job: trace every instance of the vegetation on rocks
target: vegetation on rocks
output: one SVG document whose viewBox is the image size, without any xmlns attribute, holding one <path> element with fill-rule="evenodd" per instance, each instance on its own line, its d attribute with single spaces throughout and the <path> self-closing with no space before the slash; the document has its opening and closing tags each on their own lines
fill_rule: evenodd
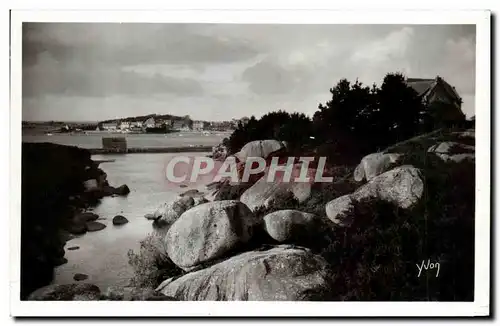
<svg viewBox="0 0 500 326">
<path fill-rule="evenodd" d="M 155 288 L 164 280 L 168 278 L 181 275 L 185 273 L 182 269 L 178 267 L 171 261 L 166 252 L 163 241 L 164 232 L 155 232 L 148 235 L 145 239 L 141 241 L 139 252 L 137 253 L 132 250 L 128 251 L 129 264 L 131 265 L 134 270 L 134 276 L 131 280 L 131 286 L 146 288 Z"/>
</svg>

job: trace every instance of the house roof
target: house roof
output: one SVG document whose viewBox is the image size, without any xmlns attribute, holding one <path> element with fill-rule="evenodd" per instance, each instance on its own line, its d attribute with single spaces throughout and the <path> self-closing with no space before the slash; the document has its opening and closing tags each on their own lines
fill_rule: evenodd
<svg viewBox="0 0 500 326">
<path fill-rule="evenodd" d="M 427 91 L 435 85 L 436 80 L 434 79 L 414 78 L 408 78 L 407 80 L 407 84 L 413 88 L 418 94 L 420 96 L 427 92 Z"/>
<path fill-rule="evenodd" d="M 425 94 L 434 87 L 439 84 L 451 95 L 455 97 L 460 101 L 460 97 L 456 90 L 441 77 L 437 76 L 437 77 L 433 79 L 417 78 L 407 78 L 407 84 L 413 88 L 417 92 L 420 97 Z"/>
</svg>

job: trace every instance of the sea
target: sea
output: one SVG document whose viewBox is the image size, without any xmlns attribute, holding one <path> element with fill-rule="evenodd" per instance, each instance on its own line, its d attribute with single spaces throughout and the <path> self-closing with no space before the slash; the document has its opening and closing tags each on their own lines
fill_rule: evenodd
<svg viewBox="0 0 500 326">
<path fill-rule="evenodd" d="M 93 160 L 106 160 L 99 165 L 106 173 L 110 185 L 116 186 L 127 184 L 131 191 L 126 197 L 105 197 L 92 211 L 101 216 L 99 221 L 107 226 L 104 230 L 90 232 L 68 241 L 65 247 L 65 257 L 69 262 L 56 268 L 53 284 L 64 284 L 76 282 L 72 279 L 76 273 L 87 274 L 88 278 L 85 282 L 93 283 L 104 289 L 109 286 L 127 286 L 134 273 L 127 254 L 129 250 L 139 252 L 141 240 L 154 231 L 152 221 L 145 219 L 145 214 L 154 212 L 161 204 L 173 200 L 177 195 L 190 189 L 196 189 L 206 193 L 205 184 L 201 183 L 190 184 L 188 188 L 183 188 L 179 185 L 167 182 L 164 169 L 167 161 L 177 154 L 173 153 L 134 153 L 132 154 L 115 154 L 93 155 Z M 214 134 L 208 136 L 198 133 L 181 134 L 156 135 L 144 134 L 131 134 L 125 135 L 129 147 L 159 147 L 199 145 L 217 145 L 227 134 L 218 135 Z M 24 142 L 51 142 L 88 148 L 100 148 L 102 134 L 82 135 L 40 135 L 23 136 Z M 130 221 L 126 225 L 114 226 L 112 220 L 115 215 L 123 215 Z M 200 155 L 205 156 L 210 153 L 183 153 L 183 155 L 196 156 Z M 67 250 L 71 247 L 79 247 L 75 250 Z"/>
</svg>

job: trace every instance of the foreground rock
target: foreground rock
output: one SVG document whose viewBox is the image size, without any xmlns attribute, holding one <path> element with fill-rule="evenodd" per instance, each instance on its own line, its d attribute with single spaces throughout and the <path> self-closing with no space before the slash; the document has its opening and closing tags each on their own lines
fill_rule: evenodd
<svg viewBox="0 0 500 326">
<path fill-rule="evenodd" d="M 174 297 L 180 300 L 207 300 L 211 301 L 232 300 L 264 300 L 279 301 L 316 300 L 328 300 L 332 275 L 325 260 L 307 249 L 288 245 L 280 245 L 267 250 L 245 252 L 205 269 L 187 274 L 177 279 L 167 279 L 156 289 L 166 295 Z"/>
<path fill-rule="evenodd" d="M 168 256 L 176 265 L 185 270 L 192 270 L 200 265 L 222 257 L 234 250 L 251 239 L 255 227 L 260 222 L 245 205 L 238 201 L 230 200 L 228 201 L 219 201 L 206 203 L 195 207 L 183 213 L 180 217 L 169 229 L 165 239 Z"/>
<path fill-rule="evenodd" d="M 359 182 L 365 179 L 369 181 L 378 175 L 385 172 L 402 158 L 402 154 L 394 153 L 375 153 L 364 156 L 360 163 L 356 168 L 354 172 L 354 179 Z"/>
<path fill-rule="evenodd" d="M 337 198 L 327 203 L 325 208 L 328 218 L 337 224 L 344 226 L 348 226 L 352 223 L 352 219 L 355 218 L 351 213 L 356 203 L 362 201 L 370 199 L 376 199 L 392 203 L 401 208 L 408 209 L 417 203 L 423 195 L 424 185 L 420 171 L 416 167 L 405 165 L 384 173 L 374 178 L 369 182 L 358 189 L 354 193 Z"/>
<path fill-rule="evenodd" d="M 61 284 L 49 285 L 39 289 L 35 291 L 28 296 L 28 300 L 49 301 L 82 301 L 99 300 L 101 294 L 99 289 L 96 285 L 83 283 L 75 283 L 71 284 Z"/>
<path fill-rule="evenodd" d="M 128 219 L 121 215 L 118 215 L 114 217 L 112 221 L 113 225 L 121 225 L 125 224 L 129 222 Z"/>
<path fill-rule="evenodd" d="M 323 218 L 318 217 L 313 214 L 303 212 L 296 210 L 280 210 L 269 214 L 264 217 L 264 228 L 269 236 L 275 240 L 282 243 L 287 242 L 292 242 L 295 244 L 303 244 L 311 242 L 320 232 Z"/>
<path fill-rule="evenodd" d="M 97 222 L 93 221 L 95 222 L 90 222 L 86 223 L 86 227 L 87 231 L 92 232 L 99 231 L 107 227 L 106 226 L 106 225 L 99 222 Z"/>
</svg>

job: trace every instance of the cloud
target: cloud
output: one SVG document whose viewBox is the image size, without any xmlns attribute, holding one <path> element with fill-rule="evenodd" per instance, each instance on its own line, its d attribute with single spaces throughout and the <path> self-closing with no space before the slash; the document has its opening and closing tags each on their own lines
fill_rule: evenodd
<svg viewBox="0 0 500 326">
<path fill-rule="evenodd" d="M 410 27 L 405 27 L 400 30 L 392 32 L 382 39 L 371 42 L 365 46 L 363 46 L 353 54 L 352 59 L 354 62 L 365 61 L 376 64 L 378 63 L 385 62 L 396 59 L 397 60 L 403 58 L 406 54 L 414 33 L 414 29 Z"/>
</svg>

